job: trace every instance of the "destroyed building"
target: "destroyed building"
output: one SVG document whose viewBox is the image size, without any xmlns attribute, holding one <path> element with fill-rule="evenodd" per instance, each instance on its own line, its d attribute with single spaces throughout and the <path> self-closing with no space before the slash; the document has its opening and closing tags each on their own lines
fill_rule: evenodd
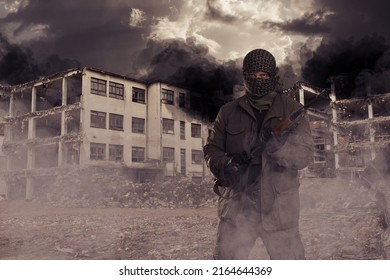
<svg viewBox="0 0 390 280">
<path fill-rule="evenodd" d="M 339 83 L 340 77 L 334 77 L 332 80 L 331 94 L 332 126 L 332 130 L 334 146 L 333 150 L 335 162 L 335 168 L 339 174 L 355 174 L 361 172 L 378 155 L 383 153 L 389 145 L 390 141 L 390 93 L 379 93 L 371 92 L 371 88 L 368 84 L 359 95 L 348 98 L 338 98 L 340 90 Z"/>
<path fill-rule="evenodd" d="M 139 181 L 155 180 L 166 177 L 185 176 L 199 181 L 209 173 L 203 159 L 202 148 L 208 133 L 208 127 L 203 112 L 200 94 L 192 91 L 159 81 L 149 83 L 90 68 L 82 68 L 70 70 L 21 85 L 0 88 L 8 109 L 1 126 L 5 131 L 5 138 L 2 147 L 2 164 L 3 174 L 8 184 L 7 191 L 15 185 L 23 186 L 27 199 L 33 197 L 34 183 L 38 184 L 41 177 L 53 175 L 54 170 L 67 170 L 71 167 L 81 168 L 88 166 L 110 166 L 114 168 L 123 168 L 132 180 Z"/>
<path fill-rule="evenodd" d="M 198 181 L 212 176 L 203 159 L 202 149 L 213 121 L 210 115 L 215 115 L 216 109 L 209 111 L 242 94 L 242 88 L 235 89 L 232 96 L 213 96 L 210 104 L 204 104 L 201 93 L 162 81 L 146 82 L 91 68 L 85 67 L 70 70 L 21 85 L 0 87 L 1 100 L 0 117 L 0 168 L 0 195 L 6 196 L 13 186 L 19 186 L 27 199 L 33 197 L 34 184 L 38 185 L 48 176 L 54 176 L 59 169 L 68 172 L 73 168 L 100 167 L 121 168 L 132 181 L 142 182 L 169 178 L 186 177 Z M 335 83 L 328 89 L 320 89 L 303 82 L 297 82 L 294 87 L 283 92 L 303 104 L 311 104 L 307 110 L 315 146 L 313 162 L 302 172 L 303 176 L 328 177 L 357 172 L 364 169 L 365 165 L 390 142 L 389 94 L 369 95 L 365 97 L 344 99 L 337 99 Z"/>
</svg>

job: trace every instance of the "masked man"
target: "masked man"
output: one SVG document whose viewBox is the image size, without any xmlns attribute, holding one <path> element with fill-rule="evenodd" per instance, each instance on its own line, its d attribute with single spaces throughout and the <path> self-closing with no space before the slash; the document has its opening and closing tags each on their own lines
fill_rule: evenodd
<svg viewBox="0 0 390 280">
<path fill-rule="evenodd" d="M 216 118 L 214 126 L 203 149 L 205 159 L 211 171 L 219 181 L 215 191 L 219 194 L 218 211 L 219 221 L 214 259 L 247 259 L 257 238 L 261 238 L 271 259 L 304 259 L 304 250 L 299 231 L 299 184 L 298 171 L 308 165 L 312 161 L 313 145 L 309 124 L 305 116 L 301 117 L 296 123 L 285 132 L 277 136 L 271 132 L 280 122 L 302 107 L 302 105 L 276 90 L 277 80 L 277 70 L 274 56 L 266 50 L 256 48 L 245 56 L 243 64 L 244 85 L 246 92 L 243 96 L 222 106 Z M 263 148 L 257 149 L 259 143 L 264 143 Z"/>
</svg>

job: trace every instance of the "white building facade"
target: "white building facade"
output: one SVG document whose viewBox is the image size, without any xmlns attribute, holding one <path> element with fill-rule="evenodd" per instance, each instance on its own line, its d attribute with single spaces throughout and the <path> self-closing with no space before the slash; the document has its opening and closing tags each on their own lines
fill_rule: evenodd
<svg viewBox="0 0 390 280">
<path fill-rule="evenodd" d="M 35 179 L 62 168 L 80 168 L 88 166 L 108 166 L 126 168 L 134 180 L 141 181 L 183 176 L 199 180 L 210 175 L 203 159 L 202 149 L 208 134 L 208 119 L 203 110 L 201 94 L 163 82 L 144 83 L 145 82 L 91 68 L 83 68 L 71 70 L 25 84 L 7 88 L 9 111 L 5 121 L 3 152 L 6 157 L 5 173 L 26 185 L 26 198 L 32 197 Z"/>
</svg>

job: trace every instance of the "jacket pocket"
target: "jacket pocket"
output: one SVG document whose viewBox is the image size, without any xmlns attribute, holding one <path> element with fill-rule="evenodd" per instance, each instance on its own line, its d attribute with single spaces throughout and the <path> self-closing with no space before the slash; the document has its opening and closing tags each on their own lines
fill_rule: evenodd
<svg viewBox="0 0 390 280">
<path fill-rule="evenodd" d="M 226 129 L 227 134 L 226 135 L 226 149 L 227 153 L 231 155 L 236 153 L 241 152 L 244 150 L 245 134 L 245 128 L 237 123 L 236 123 L 229 125 Z"/>
<path fill-rule="evenodd" d="M 269 213 L 263 213 L 262 218 L 263 226 L 265 229 L 270 231 L 275 230 L 279 230 L 291 228 L 297 226 L 299 222 L 300 205 L 299 198 L 299 193 L 298 189 L 294 189 L 284 193 L 277 193 L 273 204 L 272 209 Z"/>
<path fill-rule="evenodd" d="M 290 168 L 280 167 L 284 170 L 281 172 L 277 171 L 272 172 L 272 181 L 271 185 L 272 185 L 276 193 L 279 194 L 288 193 L 288 192 L 297 190 L 299 187 L 298 171 L 294 168 Z"/>
<path fill-rule="evenodd" d="M 290 228 L 298 225 L 300 208 L 299 193 L 299 181 L 297 176 L 291 176 L 290 172 L 295 174 L 294 170 L 290 170 L 286 169 L 281 173 L 275 171 L 270 173 L 268 179 L 268 192 L 273 194 L 272 200 L 270 196 L 266 200 L 270 199 L 273 201 L 264 201 L 262 216 L 263 225 L 266 230 L 278 230 Z"/>
</svg>

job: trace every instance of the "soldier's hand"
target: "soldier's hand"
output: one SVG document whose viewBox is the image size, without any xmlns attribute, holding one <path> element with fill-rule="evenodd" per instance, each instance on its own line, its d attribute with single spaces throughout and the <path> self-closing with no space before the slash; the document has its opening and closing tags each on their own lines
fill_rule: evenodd
<svg viewBox="0 0 390 280">
<path fill-rule="evenodd" d="M 240 166 L 248 164 L 250 160 L 251 159 L 249 154 L 245 151 L 243 151 L 243 152 L 235 154 L 230 158 L 226 164 L 226 168 L 230 169 L 233 171 L 237 172 L 238 170 L 239 169 L 235 170 L 236 168 L 234 167 L 240 167 Z"/>
</svg>

